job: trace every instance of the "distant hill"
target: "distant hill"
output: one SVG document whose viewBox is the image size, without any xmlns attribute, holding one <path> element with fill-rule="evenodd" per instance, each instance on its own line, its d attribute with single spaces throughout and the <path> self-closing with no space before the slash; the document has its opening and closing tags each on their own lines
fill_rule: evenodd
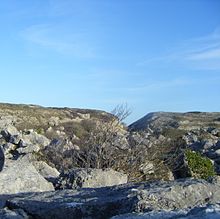
<svg viewBox="0 0 220 219">
<path fill-rule="evenodd" d="M 2 128 L 11 125 L 15 126 L 19 131 L 25 130 L 32 129 L 37 132 L 44 135 L 50 139 L 56 137 L 63 136 L 63 138 L 67 138 L 69 140 L 83 137 L 85 135 L 92 129 L 93 122 L 98 121 L 108 122 L 113 116 L 109 113 L 103 111 L 97 110 L 84 109 L 70 108 L 65 108 L 45 107 L 34 105 L 14 104 L 0 103 L 0 127 Z"/>
<path fill-rule="evenodd" d="M 137 131 L 144 130 L 148 128 L 159 131 L 166 128 L 175 128 L 186 130 L 190 130 L 200 128 L 206 128 L 211 127 L 216 128 L 220 128 L 220 112 L 211 112 L 213 113 L 205 112 L 200 112 L 196 111 L 194 112 L 181 113 L 165 112 L 153 112 L 148 114 L 142 118 L 137 121 L 133 123 L 129 126 L 129 129 L 133 131 Z"/>
</svg>

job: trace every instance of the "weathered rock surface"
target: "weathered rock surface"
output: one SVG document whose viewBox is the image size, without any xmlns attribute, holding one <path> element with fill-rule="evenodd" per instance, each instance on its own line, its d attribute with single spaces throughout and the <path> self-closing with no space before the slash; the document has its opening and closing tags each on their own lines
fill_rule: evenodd
<svg viewBox="0 0 220 219">
<path fill-rule="evenodd" d="M 19 142 L 19 141 L 18 137 L 20 133 L 19 134 L 18 130 L 11 124 L 6 127 L 0 127 L 3 128 L 1 132 L 1 134 L 4 138 L 6 141 L 11 143 L 18 144 Z"/>
<path fill-rule="evenodd" d="M 157 211 L 153 211 L 145 213 L 133 213 L 115 216 L 110 219 L 114 219 L 162 219 L 219 219 L 220 217 L 220 204 L 216 204 L 212 205 L 208 204 L 207 205 L 195 207 L 196 208 L 190 209 L 191 208 L 180 210 L 175 210 L 169 211 L 165 210 Z"/>
<path fill-rule="evenodd" d="M 14 209 L 13 211 L 7 208 L 3 209 L 0 209 L 0 218 L 3 219 L 31 219 L 31 217 L 30 217 L 21 209 Z"/>
<path fill-rule="evenodd" d="M 48 181 L 54 183 L 55 183 L 58 178 L 60 174 L 58 170 L 57 169 L 50 166 L 46 163 L 43 161 L 33 161 L 32 163 L 35 168 L 40 174 L 42 176 Z"/>
<path fill-rule="evenodd" d="M 90 169 L 79 168 L 70 170 L 64 172 L 60 175 L 57 187 L 60 189 L 66 189 L 87 188 L 97 188 L 101 187 L 112 186 L 127 183 L 128 178 L 127 175 L 113 170 L 111 169 L 101 170 L 103 169 Z"/>
<path fill-rule="evenodd" d="M 7 158 L 11 158 L 15 156 L 12 155 L 20 156 L 18 155 L 29 154 L 36 152 L 39 152 L 39 150 L 45 148 L 50 142 L 51 141 L 44 136 L 33 131 L 34 130 L 23 131 L 19 131 L 14 127 L 10 125 L 10 126 L 5 129 L 4 128 L 1 132 L 2 136 L 1 141 L 2 146 L 3 144 L 4 152 Z"/>
<path fill-rule="evenodd" d="M 170 211 L 193 208 L 203 205 L 210 204 L 214 204 L 218 202 L 220 198 L 220 185 L 216 183 L 210 183 L 203 180 L 187 179 L 164 183 L 159 182 L 151 183 L 126 184 L 112 187 L 91 189 L 86 188 L 77 190 L 62 190 L 51 192 L 38 193 L 22 194 L 16 197 L 12 197 L 6 202 L 6 206 L 12 210 L 17 209 L 23 209 L 28 214 L 40 219 L 46 218 L 50 219 L 73 218 L 109 218 L 120 214 L 137 213 L 164 211 Z"/>
<path fill-rule="evenodd" d="M 26 192 L 38 192 L 49 191 L 53 191 L 54 189 L 53 185 L 45 180 L 37 171 L 27 158 L 23 158 L 15 161 L 13 160 L 7 160 L 5 166 L 3 170 L 0 174 L 0 194 L 12 194 Z"/>
</svg>

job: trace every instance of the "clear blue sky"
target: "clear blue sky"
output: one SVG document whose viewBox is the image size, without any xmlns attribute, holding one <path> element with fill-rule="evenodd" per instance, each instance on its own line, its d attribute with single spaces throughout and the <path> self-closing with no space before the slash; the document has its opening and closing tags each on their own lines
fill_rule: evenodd
<svg viewBox="0 0 220 219">
<path fill-rule="evenodd" d="M 220 111 L 220 0 L 214 0 L 3 0 L 0 4 L 0 77 L 1 87 L 0 102 L 23 103 L 29 103 L 47 106 L 61 106 L 99 109 L 110 111 L 118 104 L 127 103 L 132 110 L 132 115 L 128 118 L 127 123 L 134 121 L 152 111 Z"/>
</svg>

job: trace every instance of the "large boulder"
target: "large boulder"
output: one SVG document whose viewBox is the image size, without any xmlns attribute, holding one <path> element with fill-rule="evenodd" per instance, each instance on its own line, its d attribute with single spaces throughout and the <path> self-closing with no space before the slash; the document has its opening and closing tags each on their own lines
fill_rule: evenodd
<svg viewBox="0 0 220 219">
<path fill-rule="evenodd" d="M 57 169 L 50 166 L 45 162 L 43 161 L 33 161 L 32 163 L 36 169 L 46 180 L 50 182 L 55 183 L 57 179 L 60 174 L 58 170 Z"/>
<path fill-rule="evenodd" d="M 75 190 L 62 190 L 51 192 L 25 194 L 15 197 L 10 198 L 6 203 L 6 206 L 10 209 L 22 209 L 29 215 L 31 215 L 35 218 L 44 219 L 83 218 L 99 219 L 104 218 L 109 218 L 116 215 L 125 214 L 136 212 L 137 213 L 165 211 L 170 211 L 194 208 L 201 205 L 210 204 L 216 204 L 220 198 L 220 185 L 217 183 L 210 183 L 204 180 L 199 180 L 188 179 L 184 180 L 173 181 L 164 183 L 160 182 L 151 183 L 124 184 L 119 186 L 91 189 L 86 188 Z"/>
<path fill-rule="evenodd" d="M 7 208 L 3 208 L 5 209 L 0 209 L 0 218 L 3 219 L 30 219 L 30 217 L 21 209 L 14 209 L 14 211 L 11 210 Z"/>
<path fill-rule="evenodd" d="M 50 140 L 43 135 L 39 134 L 32 130 L 28 130 L 27 132 L 22 133 L 22 138 L 20 144 L 21 147 L 26 147 L 30 145 L 39 145 L 39 146 L 44 148 L 44 146 L 45 148 L 48 144 L 49 146 Z"/>
<path fill-rule="evenodd" d="M 13 158 L 13 152 L 17 149 L 17 145 L 13 144 L 9 142 L 8 142 L 4 144 L 3 143 L 3 148 L 5 155 L 6 160 L 8 158 Z"/>
<path fill-rule="evenodd" d="M 1 132 L 1 143 L 3 147 L 5 152 L 6 158 L 10 158 L 14 157 L 18 158 L 20 155 L 29 154 L 36 152 L 38 152 L 43 148 L 49 145 L 50 141 L 49 139 L 42 135 L 37 133 L 33 130 L 23 131 L 18 132 L 16 128 L 11 125 L 6 128 L 4 128 Z"/>
<path fill-rule="evenodd" d="M 58 183 L 57 187 L 60 188 L 65 189 L 86 188 L 97 188 L 101 187 L 112 186 L 127 183 L 128 177 L 127 179 L 127 175 L 113 170 L 111 169 L 101 170 L 103 169 L 94 169 L 88 168 L 90 169 L 82 168 L 77 168 L 71 170 L 65 171 L 61 174 Z"/>
<path fill-rule="evenodd" d="M 3 170 L 0 174 L 0 194 L 12 194 L 26 192 L 34 192 L 53 191 L 54 189 L 52 183 L 47 182 L 37 171 L 34 166 L 30 163 L 28 159 L 24 157 L 24 158 L 14 161 L 16 160 L 5 160 L 7 161 L 4 169 Z"/>
<path fill-rule="evenodd" d="M 8 126 L 4 128 L 1 130 L 1 134 L 7 142 L 13 143 L 14 144 L 18 144 L 20 139 L 20 132 L 12 125 L 8 125 Z"/>
<path fill-rule="evenodd" d="M 216 204 L 212 205 L 208 204 L 203 206 L 199 206 L 192 209 L 188 208 L 187 209 L 175 210 L 168 211 L 166 210 L 152 211 L 144 213 L 134 213 L 124 214 L 112 217 L 111 219 L 165 219 L 163 218 L 170 219 L 178 219 L 176 218 L 183 219 L 219 219 L 220 217 L 220 204 Z"/>
</svg>

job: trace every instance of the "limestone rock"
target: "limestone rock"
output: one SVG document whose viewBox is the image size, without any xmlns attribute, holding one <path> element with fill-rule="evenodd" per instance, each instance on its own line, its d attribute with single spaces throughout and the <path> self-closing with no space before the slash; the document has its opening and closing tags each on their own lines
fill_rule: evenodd
<svg viewBox="0 0 220 219">
<path fill-rule="evenodd" d="M 148 162 L 146 163 L 141 165 L 140 167 L 140 171 L 144 174 L 150 174 L 154 173 L 154 168 L 155 168 L 153 163 L 152 162 Z"/>
<path fill-rule="evenodd" d="M 13 151 L 17 149 L 17 145 L 13 144 L 9 142 L 7 142 L 7 143 L 3 145 L 4 150 L 5 154 L 9 154 L 12 150 Z"/>
<path fill-rule="evenodd" d="M 218 128 L 219 129 L 216 128 L 212 130 L 211 133 L 211 134 L 216 136 L 219 137 L 220 137 L 220 129 Z"/>
<path fill-rule="evenodd" d="M 199 206 L 209 204 L 216 204 L 220 198 L 220 185 L 210 183 L 204 180 L 199 180 L 187 179 L 185 180 L 180 180 L 163 183 L 157 182 L 149 184 L 150 183 L 125 184 L 118 186 L 103 188 L 89 189 L 87 188 L 75 190 L 61 190 L 52 192 L 36 193 L 24 194 L 19 197 L 10 198 L 6 203 L 6 206 L 13 210 L 19 208 L 24 210 L 27 214 L 31 215 L 35 218 L 44 219 L 42 218 L 52 219 L 75 218 L 87 218 L 96 219 L 109 218 L 120 214 L 156 212 L 163 211 L 175 211 L 183 209 L 192 209 Z"/>
<path fill-rule="evenodd" d="M 108 123 L 112 126 L 115 124 L 111 122 L 114 116 L 108 113 L 102 111 L 82 109 L 58 108 L 48 108 L 31 105 L 24 105 L 4 104 L 0 103 L 0 145 L 4 145 L 5 151 L 5 157 L 16 159 L 24 155 L 38 152 L 42 148 L 41 154 L 45 160 L 47 160 L 55 165 L 60 169 L 67 168 L 73 168 L 71 157 L 72 150 L 79 150 L 86 146 L 86 139 L 94 129 L 94 124 L 99 125 L 106 126 L 105 131 L 110 129 Z M 160 161 L 164 162 L 164 167 L 162 173 L 166 172 L 166 165 L 165 160 L 179 145 L 175 138 L 176 137 L 192 150 L 198 151 L 207 156 L 214 161 L 217 172 L 220 175 L 220 157 L 218 149 L 220 149 L 220 113 L 191 112 L 184 113 L 155 112 L 157 113 L 151 113 L 138 121 L 132 124 L 127 128 L 121 124 L 117 124 L 117 130 L 111 142 L 107 146 L 113 146 L 112 149 L 119 148 L 125 156 L 129 157 L 129 151 L 134 152 L 135 157 L 132 161 L 126 162 L 129 168 L 120 167 L 126 170 L 129 175 L 129 179 L 133 180 L 137 175 L 141 181 L 145 179 L 145 174 L 149 173 L 154 171 L 154 179 L 163 179 L 160 171 L 154 170 L 159 169 L 156 164 Z M 156 158 L 156 162 L 153 163 L 154 169 L 149 171 L 149 166 L 143 167 L 147 161 L 152 162 L 151 157 Z M 54 139 L 63 142 L 62 144 L 49 144 Z M 168 168 L 174 172 L 175 170 L 175 165 L 169 164 Z M 138 153 L 134 150 L 136 146 L 142 149 Z M 52 156 L 46 156 L 51 152 L 51 148 L 54 153 Z M 131 173 L 136 171 L 131 178 Z M 99 127 L 100 132 L 104 130 Z M 173 139 L 175 144 L 171 145 Z M 60 156 L 60 159 L 55 159 Z M 147 159 L 145 154 L 148 155 Z"/>
<path fill-rule="evenodd" d="M 13 211 L 7 208 L 3 208 L 5 209 L 0 209 L 0 218 L 3 219 L 31 219 L 31 217 L 30 217 L 21 209 L 14 209 Z"/>
<path fill-rule="evenodd" d="M 215 146 L 216 142 L 216 141 L 210 138 L 211 139 L 206 139 L 201 142 L 202 144 L 202 148 L 205 150 L 209 149 L 214 146 Z"/>
<path fill-rule="evenodd" d="M 42 148 L 38 145 L 34 144 L 31 144 L 25 147 L 21 147 L 19 149 L 18 147 L 16 151 L 20 154 L 26 154 L 36 152 L 40 152 L 38 151 Z"/>
<path fill-rule="evenodd" d="M 209 182 L 220 185 L 220 176 L 216 175 L 217 176 L 210 177 L 208 180 Z"/>
<path fill-rule="evenodd" d="M 12 125 L 8 125 L 6 128 L 2 129 L 1 133 L 5 138 L 6 136 L 6 138 L 11 136 L 14 135 L 19 135 L 19 133 L 17 129 Z"/>
<path fill-rule="evenodd" d="M 111 169 L 104 170 L 100 169 L 91 169 L 77 168 L 79 169 L 74 169 L 61 173 L 58 184 L 58 188 L 74 189 L 79 187 L 86 188 L 96 188 L 110 186 L 122 184 L 127 183 L 127 175 L 113 170 Z"/>
<path fill-rule="evenodd" d="M 0 174 L 0 194 L 12 194 L 24 192 L 37 192 L 50 191 L 54 190 L 53 185 L 45 180 L 37 171 L 27 158 L 23 158 L 15 161 L 16 160 L 7 160 L 5 167 L 1 173 Z"/>
<path fill-rule="evenodd" d="M 178 219 L 176 218 L 183 219 L 219 219 L 220 217 L 220 205 L 218 204 L 213 204 L 215 205 L 206 204 L 208 205 L 204 205 L 196 207 L 192 209 L 188 208 L 186 209 L 167 211 L 168 210 L 152 211 L 144 213 L 134 213 L 124 214 L 112 217 L 111 219 L 165 219 L 163 218 L 170 219 Z"/>
<path fill-rule="evenodd" d="M 1 132 L 2 138 L 1 137 L 2 142 L 6 142 L 3 144 L 5 152 L 7 158 L 9 158 L 13 157 L 12 154 L 17 154 L 17 156 L 20 154 L 26 154 L 30 153 L 37 152 L 42 148 L 46 147 L 50 142 L 51 141 L 44 136 L 37 133 L 32 130 L 25 131 L 21 132 L 18 132 L 16 128 L 14 126 L 10 125 L 8 127 L 3 129 Z"/>
<path fill-rule="evenodd" d="M 217 149 L 215 152 L 216 155 L 219 156 L 220 156 L 220 149 Z"/>
<path fill-rule="evenodd" d="M 0 120 L 0 128 L 5 128 L 12 124 L 16 118 L 12 115 L 6 114 L 8 113 L 3 113 L 2 115 L 1 113 Z"/>
<path fill-rule="evenodd" d="M 8 159 L 13 158 L 13 152 L 17 149 L 17 145 L 13 144 L 9 142 L 8 142 L 4 144 L 3 145 L 3 149 L 5 154 L 5 158 Z"/>
<path fill-rule="evenodd" d="M 46 138 L 46 137 L 31 130 L 29 130 L 29 131 L 23 134 L 22 137 L 22 141 L 20 146 L 23 147 L 25 147 L 29 145 L 39 145 L 41 147 L 46 147 L 48 144 L 49 146 L 50 140 Z"/>
<path fill-rule="evenodd" d="M 215 149 L 220 149 L 220 140 L 218 140 L 215 146 L 217 148 Z"/>
<path fill-rule="evenodd" d="M 58 170 L 57 169 L 50 166 L 45 162 L 43 161 L 36 161 L 32 162 L 37 171 L 41 174 L 44 178 L 53 183 L 55 183 L 56 180 L 60 174 Z"/>
<path fill-rule="evenodd" d="M 11 125 L 7 126 L 9 127 L 3 129 L 1 132 L 2 135 L 6 141 L 11 143 L 14 144 L 18 144 L 20 139 L 20 134 L 16 128 L 17 127 L 15 127 Z"/>
</svg>

